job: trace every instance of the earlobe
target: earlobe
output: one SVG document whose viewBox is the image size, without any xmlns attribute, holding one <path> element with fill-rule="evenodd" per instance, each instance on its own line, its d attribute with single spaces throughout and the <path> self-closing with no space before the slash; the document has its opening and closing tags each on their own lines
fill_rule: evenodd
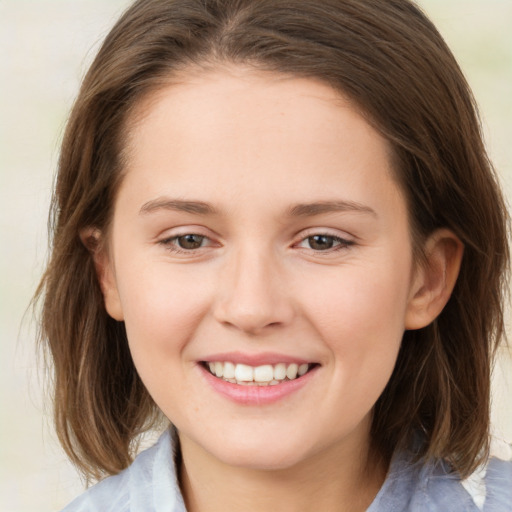
<svg viewBox="0 0 512 512">
<path fill-rule="evenodd" d="M 93 260 L 98 280 L 104 299 L 104 303 L 108 314 L 116 320 L 120 321 L 124 320 L 121 304 L 116 282 L 114 270 L 107 251 L 104 246 L 101 233 L 98 229 L 92 228 L 86 228 L 80 232 L 80 239 L 90 253 Z"/>
<path fill-rule="evenodd" d="M 405 319 L 405 328 L 410 330 L 423 328 L 431 323 L 441 312 L 448 301 L 455 286 L 463 256 L 463 244 L 454 233 L 447 229 L 438 229 L 427 240 L 424 247 L 425 263 L 418 264 L 413 281 Z"/>
</svg>

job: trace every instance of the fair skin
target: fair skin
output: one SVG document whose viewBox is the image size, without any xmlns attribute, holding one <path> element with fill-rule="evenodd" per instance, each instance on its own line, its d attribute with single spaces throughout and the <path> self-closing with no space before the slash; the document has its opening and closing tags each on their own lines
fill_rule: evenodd
<svg viewBox="0 0 512 512">
<path fill-rule="evenodd" d="M 404 330 L 424 327 L 437 316 L 448 299 L 456 279 L 462 251 L 461 243 L 447 230 L 436 231 L 425 244 L 429 267 L 414 265 L 406 204 L 391 168 L 389 143 L 360 116 L 347 99 L 320 82 L 234 67 L 184 74 L 181 81 L 154 94 L 141 105 L 130 131 L 127 168 L 116 200 L 107 249 L 94 254 L 107 310 L 113 318 L 125 322 L 130 349 L 139 374 L 158 406 L 178 429 L 183 458 L 180 479 L 188 510 L 206 512 L 225 510 L 258 511 L 304 511 L 365 510 L 378 492 L 387 470 L 369 455 L 371 410 L 392 374 Z M 273 379 L 275 384 L 228 382 L 208 371 L 218 363 L 226 373 L 224 362 L 254 367 L 303 366 L 304 375 L 291 379 Z"/>
</svg>

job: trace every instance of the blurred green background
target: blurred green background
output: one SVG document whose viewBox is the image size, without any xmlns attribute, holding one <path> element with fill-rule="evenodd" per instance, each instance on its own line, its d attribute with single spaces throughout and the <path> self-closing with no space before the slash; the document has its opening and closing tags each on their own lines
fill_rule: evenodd
<svg viewBox="0 0 512 512">
<path fill-rule="evenodd" d="M 25 313 L 44 266 L 47 245 L 46 220 L 59 144 L 66 118 L 81 79 L 99 44 L 117 17 L 128 4 L 126 0 L 0 0 L 0 385 L 0 509 L 4 512 L 46 512 L 60 509 L 82 490 L 83 486 L 57 444 L 51 425 L 51 413 L 45 403 L 40 365 L 35 356 L 35 334 L 30 312 Z M 480 107 L 488 148 L 502 179 L 508 198 L 512 197 L 512 25 L 512 0 L 420 0 L 419 4 L 431 17 L 453 50 L 473 89 Z M 512 437 L 512 364 L 504 350 L 495 373 L 493 418 L 497 430 L 510 441 Z"/>
</svg>

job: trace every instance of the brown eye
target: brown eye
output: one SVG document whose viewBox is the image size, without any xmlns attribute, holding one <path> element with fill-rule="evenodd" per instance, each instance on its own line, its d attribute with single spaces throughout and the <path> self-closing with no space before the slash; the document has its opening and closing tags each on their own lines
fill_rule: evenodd
<svg viewBox="0 0 512 512">
<path fill-rule="evenodd" d="M 320 253 L 320 252 L 331 253 L 340 250 L 347 249 L 354 244 L 354 242 L 337 236 L 323 233 L 318 233 L 306 237 L 297 245 L 299 248 L 306 249 Z"/>
<path fill-rule="evenodd" d="M 335 237 L 326 235 L 315 235 L 307 238 L 308 243 L 311 249 L 319 251 L 331 249 L 334 245 L 336 241 Z"/>
<path fill-rule="evenodd" d="M 176 238 L 177 243 L 180 248 L 190 250 L 197 249 L 201 247 L 205 238 L 204 236 L 193 234 L 188 234 L 186 235 L 180 236 Z"/>
</svg>

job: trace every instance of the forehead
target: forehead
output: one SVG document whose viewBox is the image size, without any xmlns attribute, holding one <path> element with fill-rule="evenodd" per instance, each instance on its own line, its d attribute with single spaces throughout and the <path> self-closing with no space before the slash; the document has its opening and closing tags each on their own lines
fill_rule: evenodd
<svg viewBox="0 0 512 512">
<path fill-rule="evenodd" d="M 248 200 L 260 192 L 263 199 L 290 197 L 290 201 L 301 202 L 329 199 L 334 190 L 355 194 L 355 188 L 378 192 L 384 179 L 390 189 L 394 187 L 390 145 L 358 112 L 350 100 L 321 81 L 244 68 L 233 67 L 206 71 L 193 71 L 174 77 L 171 83 L 146 97 L 138 106 L 128 124 L 127 164 L 125 169 L 127 181 L 136 181 L 138 189 L 156 197 L 171 188 L 186 196 L 208 191 L 224 200 L 235 199 L 242 196 Z M 346 199 L 360 201 L 357 197 Z"/>
<path fill-rule="evenodd" d="M 197 66 L 178 71 L 141 98 L 127 119 L 127 134 L 141 136 L 136 127 L 149 119 L 153 122 L 157 122 L 159 116 L 167 116 L 166 110 L 174 114 L 174 118 L 167 120 L 169 129 L 171 121 L 182 134 L 187 128 L 187 121 L 200 121 L 205 131 L 209 129 L 219 129 L 221 117 L 238 124 L 242 123 L 254 130 L 258 127 L 258 121 L 262 121 L 259 126 L 266 133 L 272 130 L 279 119 L 286 125 L 286 129 L 291 132 L 295 126 L 299 129 L 304 125 L 309 125 L 316 120 L 325 125 L 326 121 L 332 120 L 330 128 L 334 130 L 340 121 L 339 110 L 349 110 L 354 114 L 349 122 L 365 125 L 368 131 L 373 131 L 365 116 L 361 115 L 361 110 L 349 97 L 318 78 L 297 76 L 292 74 L 270 71 L 241 65 L 225 64 L 218 67 L 201 67 Z M 392 150 L 383 136 L 382 143 Z M 198 135 L 197 126 L 193 129 Z"/>
<path fill-rule="evenodd" d="M 180 133 L 185 134 L 190 122 L 200 121 L 203 128 L 200 133 L 194 125 L 194 132 L 198 135 L 210 129 L 219 129 L 221 120 L 244 125 L 253 130 L 257 129 L 259 120 L 264 122 L 258 126 L 266 133 L 275 128 L 275 121 L 280 119 L 288 124 L 287 129 L 291 130 L 294 126 L 293 121 L 311 121 L 316 117 L 315 113 L 323 115 L 329 110 L 334 116 L 336 107 L 341 108 L 351 107 L 351 102 L 347 98 L 319 79 L 305 78 L 248 67 L 231 65 L 225 65 L 218 68 L 191 68 L 179 72 L 154 91 L 147 94 L 137 104 L 128 119 L 127 126 L 127 133 L 138 138 L 142 132 L 136 128 L 146 122 L 160 122 L 171 110 L 175 117 L 172 120 Z M 294 113 L 300 119 L 294 119 Z"/>
</svg>

